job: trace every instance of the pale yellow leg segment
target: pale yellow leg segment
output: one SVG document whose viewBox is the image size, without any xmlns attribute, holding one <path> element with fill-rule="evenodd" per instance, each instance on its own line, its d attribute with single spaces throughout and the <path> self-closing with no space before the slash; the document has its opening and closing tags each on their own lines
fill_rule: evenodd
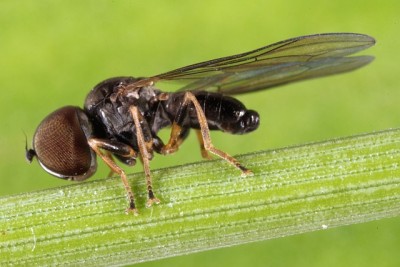
<svg viewBox="0 0 400 267">
<path fill-rule="evenodd" d="M 140 154 L 142 159 L 146 180 L 147 185 L 148 195 L 147 207 L 149 207 L 154 203 L 159 204 L 160 200 L 156 198 L 153 192 L 152 186 L 152 182 L 149 164 L 149 160 L 151 156 L 148 151 L 148 146 L 145 141 L 142 129 L 140 123 L 140 119 L 141 115 L 136 106 L 132 106 L 131 105 L 130 110 L 136 129 L 137 141 L 139 149 Z"/>
</svg>

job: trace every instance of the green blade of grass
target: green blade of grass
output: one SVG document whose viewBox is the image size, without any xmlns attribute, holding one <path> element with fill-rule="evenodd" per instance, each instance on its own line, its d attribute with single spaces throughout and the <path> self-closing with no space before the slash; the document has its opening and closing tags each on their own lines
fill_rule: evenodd
<svg viewBox="0 0 400 267">
<path fill-rule="evenodd" d="M 153 171 L 154 189 L 162 204 L 145 209 L 146 196 L 143 174 L 130 175 L 130 182 L 133 186 L 140 212 L 139 216 L 127 215 L 123 212 L 127 204 L 122 184 L 117 177 L 0 198 L 0 266 L 11 265 L 53 265 L 57 263 L 67 265 L 123 265 L 251 242 L 396 216 L 400 215 L 400 129 L 385 131 L 300 146 L 254 153 L 237 157 L 245 166 L 253 170 L 254 176 L 241 177 L 237 170 L 220 160 L 203 162 Z"/>
</svg>

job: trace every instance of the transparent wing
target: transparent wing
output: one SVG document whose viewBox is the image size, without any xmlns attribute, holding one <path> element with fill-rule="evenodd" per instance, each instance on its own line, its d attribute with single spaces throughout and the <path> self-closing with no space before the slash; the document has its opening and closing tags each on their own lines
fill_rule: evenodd
<svg viewBox="0 0 400 267">
<path fill-rule="evenodd" d="M 179 90 L 200 90 L 217 91 L 226 94 L 236 94 L 265 89 L 291 82 L 350 71 L 362 67 L 374 59 L 370 56 L 348 56 L 374 45 L 375 41 L 372 37 L 363 34 L 347 33 L 327 33 L 297 37 L 276 43 L 248 52 L 240 54 L 216 59 L 195 64 L 184 67 L 145 79 L 140 83 L 153 82 L 164 80 L 184 80 L 188 84 Z"/>
</svg>

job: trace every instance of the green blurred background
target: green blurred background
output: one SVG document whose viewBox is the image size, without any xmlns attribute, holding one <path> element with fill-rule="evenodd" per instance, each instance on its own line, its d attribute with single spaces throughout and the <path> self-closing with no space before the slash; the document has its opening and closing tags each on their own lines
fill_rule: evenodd
<svg viewBox="0 0 400 267">
<path fill-rule="evenodd" d="M 240 96 L 241 100 L 250 108 L 258 110 L 263 123 L 258 131 L 244 136 L 231 136 L 219 133 L 212 133 L 214 145 L 232 154 L 238 154 L 328 139 L 400 126 L 399 108 L 400 92 L 399 84 L 400 2 L 395 0 L 377 1 L 344 0 L 278 1 L 210 1 L 106 1 L 102 0 L 84 1 L 19 1 L 3 0 L 0 4 L 0 86 L 1 90 L 0 175 L 0 196 L 69 184 L 45 173 L 36 162 L 29 166 L 24 159 L 25 132 L 30 143 L 37 125 L 48 113 L 64 105 L 82 105 L 88 91 L 98 82 L 109 77 L 123 75 L 144 76 L 153 75 L 192 63 L 246 51 L 295 36 L 325 32 L 356 32 L 368 34 L 377 39 L 377 45 L 363 53 L 375 55 L 377 59 L 370 65 L 353 73 L 294 84 L 277 89 Z M 332 266 L 400 266 L 400 218 L 380 221 L 217 250 L 142 264 L 142 266 Z M 177 154 L 166 157 L 157 155 L 151 163 L 153 169 L 201 160 L 196 138 L 192 134 Z M 94 180 L 105 177 L 109 171 L 101 164 Z M 128 172 L 142 172 L 140 165 Z"/>
</svg>

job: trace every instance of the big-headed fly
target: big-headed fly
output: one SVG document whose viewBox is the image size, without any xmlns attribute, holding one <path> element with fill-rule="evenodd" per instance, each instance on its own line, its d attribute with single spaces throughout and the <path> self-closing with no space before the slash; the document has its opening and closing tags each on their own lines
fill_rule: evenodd
<svg viewBox="0 0 400 267">
<path fill-rule="evenodd" d="M 213 146 L 210 136 L 210 130 L 218 130 L 234 134 L 242 134 L 250 132 L 258 128 L 260 122 L 258 112 L 248 109 L 231 95 L 261 90 L 296 81 L 350 71 L 362 67 L 374 59 L 370 56 L 349 56 L 374 45 L 375 39 L 366 35 L 351 33 L 329 33 L 297 37 L 276 43 L 248 52 L 198 63 L 147 78 L 117 77 L 108 79 L 95 86 L 87 96 L 83 108 L 72 106 L 62 107 L 49 115 L 39 124 L 33 139 L 33 149 L 27 149 L 26 156 L 30 162 L 36 156 L 41 166 L 49 173 L 60 178 L 78 181 L 84 180 L 93 175 L 96 170 L 96 155 L 100 157 L 114 172 L 120 176 L 126 190 L 129 203 L 128 212 L 137 213 L 133 195 L 125 173 L 115 162 L 113 157 L 128 165 L 135 165 L 137 157 L 142 160 L 147 184 L 148 198 L 147 207 L 159 202 L 153 191 L 149 162 L 153 157 L 154 152 L 165 155 L 176 152 L 192 128 L 197 132 L 202 156 L 207 159 L 211 153 L 223 159 L 235 167 L 245 176 L 252 172 L 233 157 Z M 156 88 L 156 83 L 165 80 L 180 80 L 187 83 L 177 92 L 164 92 Z M 167 126 L 171 126 L 171 135 L 166 145 L 157 134 L 159 130 Z"/>
</svg>

